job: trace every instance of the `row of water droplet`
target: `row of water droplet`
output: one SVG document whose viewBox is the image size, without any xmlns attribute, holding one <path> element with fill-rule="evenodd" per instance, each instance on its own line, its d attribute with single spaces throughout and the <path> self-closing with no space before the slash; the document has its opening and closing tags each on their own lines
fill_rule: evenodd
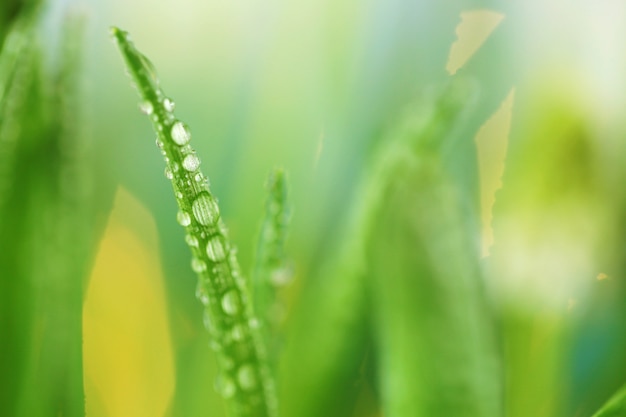
<svg viewBox="0 0 626 417">
<path fill-rule="evenodd" d="M 143 68 L 141 74 L 134 70 L 142 95 L 151 99 L 140 104 L 140 109 L 151 118 L 157 132 L 157 144 L 166 161 L 165 176 L 172 181 L 180 209 L 176 219 L 188 232 L 186 240 L 193 252 L 192 268 L 199 274 L 198 297 L 205 307 L 205 325 L 213 335 L 213 345 L 221 354 L 222 375 L 216 385 L 219 393 L 226 398 L 236 397 L 235 407 L 241 410 L 250 409 L 264 410 L 266 401 L 262 361 L 262 356 L 251 332 L 259 322 L 247 319 L 251 313 L 246 307 L 246 297 L 234 252 L 227 241 L 225 228 L 220 220 L 220 215 L 216 200 L 209 192 L 208 181 L 199 171 L 201 161 L 189 145 L 191 134 L 188 126 L 174 117 L 173 112 L 175 105 L 173 101 L 165 97 L 160 89 L 154 68 L 147 58 L 135 50 L 127 37 L 118 39 L 126 54 L 136 54 Z M 219 320 L 216 330 L 211 319 Z M 272 415 L 262 411 L 257 415 Z M 191 202 L 185 196 L 194 196 Z M 236 414 L 252 415 L 248 412 Z M 151 84 L 146 87 L 144 80 Z"/>
</svg>

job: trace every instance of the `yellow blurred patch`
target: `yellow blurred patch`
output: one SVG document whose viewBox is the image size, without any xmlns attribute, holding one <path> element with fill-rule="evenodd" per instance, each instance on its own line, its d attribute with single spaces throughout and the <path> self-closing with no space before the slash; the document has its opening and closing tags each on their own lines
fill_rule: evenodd
<svg viewBox="0 0 626 417">
<path fill-rule="evenodd" d="M 482 257 L 489 256 L 489 250 L 494 241 L 492 225 L 492 214 L 496 191 L 502 187 L 502 178 L 504 171 L 506 154 L 510 129 L 515 92 L 513 87 L 499 108 L 480 128 L 475 138 L 477 146 L 479 172 L 481 196 L 482 249 Z"/>
<path fill-rule="evenodd" d="M 461 21 L 456 28 L 457 40 L 452 44 L 447 62 L 446 69 L 450 75 L 454 75 L 474 54 L 482 45 L 504 18 L 503 14 L 488 10 L 476 10 L 461 13 Z"/>
<path fill-rule="evenodd" d="M 87 417 L 159 417 L 165 414 L 174 390 L 174 374 L 172 354 L 162 277 L 157 248 L 157 232 L 152 216 L 130 193 L 120 187 L 117 193 L 113 209 L 100 247 L 87 291 L 83 309 L 84 361 L 84 373 Z"/>
</svg>

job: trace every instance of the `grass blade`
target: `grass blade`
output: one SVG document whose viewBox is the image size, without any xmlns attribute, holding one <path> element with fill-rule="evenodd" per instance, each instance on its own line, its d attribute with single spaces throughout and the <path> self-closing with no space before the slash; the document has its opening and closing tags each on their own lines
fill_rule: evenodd
<svg viewBox="0 0 626 417">
<path fill-rule="evenodd" d="M 166 161 L 166 176 L 171 180 L 179 208 L 178 221 L 187 231 L 187 240 L 193 256 L 192 267 L 199 277 L 197 295 L 205 310 L 205 324 L 212 337 L 214 348 L 217 352 L 221 371 L 217 384 L 218 390 L 228 402 L 233 415 L 261 417 L 276 415 L 276 404 L 273 382 L 266 363 L 266 352 L 258 331 L 258 320 L 254 318 L 246 282 L 241 274 L 233 247 L 228 239 L 227 230 L 221 218 L 215 197 L 211 194 L 206 177 L 199 171 L 200 161 L 189 144 L 190 134 L 188 127 L 173 116 L 173 102 L 166 97 L 160 87 L 153 66 L 148 59 L 135 48 L 126 32 L 112 27 L 112 33 L 142 99 L 141 108 L 150 118 L 158 137 L 157 142 Z"/>
<path fill-rule="evenodd" d="M 494 417 L 502 414 L 502 385 L 494 331 L 482 286 L 476 245 L 470 237 L 467 217 L 463 214 L 459 192 L 446 173 L 442 157 L 446 144 L 461 130 L 470 102 L 466 85 L 453 83 L 437 102 L 428 106 L 431 115 L 425 125 L 419 126 L 411 118 L 396 132 L 397 137 L 381 165 L 381 177 L 392 179 L 381 183 L 377 191 L 379 205 L 372 213 L 365 254 L 368 264 L 368 283 L 374 311 L 375 342 L 383 413 L 389 417 L 443 415 L 447 416 L 470 415 L 476 417 Z"/>
<path fill-rule="evenodd" d="M 91 175 L 82 150 L 84 138 L 76 126 L 80 125 L 78 98 L 78 80 L 82 32 L 75 20 L 67 21 L 61 70 L 55 83 L 42 71 L 41 54 L 34 41 L 34 18 L 21 48 L 11 32 L 7 40 L 8 51 L 19 55 L 15 72 L 3 96 L 0 129 L 0 157 L 3 163 L 2 184 L 3 205 L 0 220 L 0 263 L 3 305 L 9 308 L 0 325 L 11 343 L 0 356 L 11 363 L 5 368 L 3 363 L 2 386 L 9 385 L 8 396 L 0 399 L 0 415 L 39 417 L 63 416 L 78 417 L 85 415 L 82 373 L 82 284 L 84 280 L 89 248 L 89 197 L 81 183 Z"/>
<path fill-rule="evenodd" d="M 277 354 L 276 340 L 277 334 L 277 320 L 276 315 L 277 301 L 276 296 L 277 288 L 287 283 L 291 277 L 291 271 L 286 258 L 285 247 L 290 218 L 290 209 L 288 205 L 288 196 L 286 173 L 281 169 L 274 169 L 270 175 L 267 182 L 268 196 L 265 209 L 265 215 L 261 228 L 256 251 L 255 267 L 251 279 L 255 314 L 264 321 L 263 331 L 270 358 L 275 358 Z M 276 360 L 270 360 L 272 364 Z"/>
<path fill-rule="evenodd" d="M 626 417 L 626 386 L 624 386 L 596 413 L 592 417 Z"/>
</svg>

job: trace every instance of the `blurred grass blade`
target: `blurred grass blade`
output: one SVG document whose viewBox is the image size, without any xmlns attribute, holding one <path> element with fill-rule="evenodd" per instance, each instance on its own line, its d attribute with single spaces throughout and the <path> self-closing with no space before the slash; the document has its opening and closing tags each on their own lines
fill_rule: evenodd
<svg viewBox="0 0 626 417">
<path fill-rule="evenodd" d="M 189 144 L 191 133 L 185 124 L 173 116 L 174 103 L 166 97 L 161 89 L 152 63 L 134 47 L 127 33 L 117 28 L 112 28 L 112 33 L 142 99 L 141 110 L 149 116 L 157 135 L 157 143 L 166 161 L 166 177 L 171 180 L 179 209 L 177 220 L 187 231 L 187 240 L 193 256 L 192 267 L 199 277 L 197 295 L 205 309 L 205 325 L 211 335 L 213 348 L 219 352 L 218 356 L 221 373 L 216 383 L 218 392 L 227 400 L 233 416 L 263 417 L 276 415 L 276 403 L 273 381 L 266 363 L 266 352 L 258 330 L 258 321 L 253 315 L 246 282 L 240 272 L 234 248 L 230 242 L 215 198 L 210 192 L 207 179 L 200 171 L 200 161 Z"/>
<path fill-rule="evenodd" d="M 417 149 L 430 152 L 446 151 L 449 144 L 433 139 L 444 134 L 458 133 L 458 126 L 452 123 L 458 115 L 460 103 L 466 104 L 474 91 L 470 83 L 458 83 L 439 97 L 436 105 L 419 103 L 408 111 L 408 116 L 404 119 L 402 128 L 422 133 L 423 140 L 416 142 L 405 136 L 392 138 L 391 143 L 386 143 L 378 154 L 372 170 L 367 173 L 357 193 L 353 208 L 348 215 L 349 223 L 342 234 L 343 240 L 334 258 L 322 268 L 319 278 L 305 287 L 295 316 L 290 324 L 290 332 L 284 358 L 281 365 L 281 397 L 284 414 L 297 417 L 342 416 L 351 413 L 363 381 L 362 371 L 370 338 L 368 330 L 371 312 L 366 285 L 369 263 L 366 253 L 366 243 L 371 229 L 383 207 L 388 204 L 382 191 L 396 180 L 392 168 L 398 163 L 396 152 L 399 146 L 404 154 L 412 154 Z"/>
<path fill-rule="evenodd" d="M 27 15 L 21 17 L 13 26 L 0 53 L 0 216 L 7 202 L 9 190 L 11 185 L 19 137 L 23 128 L 21 122 L 23 116 L 26 111 L 24 107 L 29 97 L 31 83 L 34 82 L 35 72 L 35 57 L 38 52 L 34 40 L 34 27 L 36 20 L 34 15 Z"/>
<path fill-rule="evenodd" d="M 293 275 L 285 253 L 285 247 L 291 213 L 288 203 L 288 191 L 286 174 L 283 170 L 277 168 L 272 171 L 268 179 L 267 185 L 268 195 L 265 208 L 265 214 L 261 228 L 256 251 L 255 267 L 251 278 L 254 310 L 256 315 L 263 321 L 262 332 L 269 350 L 270 363 L 274 364 L 278 349 L 277 344 L 279 317 L 277 317 L 280 306 L 276 297 L 278 288 L 288 283 Z"/>
<path fill-rule="evenodd" d="M 361 387 L 362 377 L 360 370 L 366 355 L 368 336 L 367 327 L 368 321 L 367 316 L 368 312 L 364 286 L 362 264 L 353 255 L 352 248 L 348 245 L 341 250 L 339 257 L 323 267 L 317 279 L 306 284 L 297 305 L 297 309 L 290 321 L 280 365 L 280 383 L 281 415 L 296 417 L 337 417 L 350 415 Z"/>
<path fill-rule="evenodd" d="M 596 413 L 592 417 L 626 417 L 626 386 L 624 386 Z"/>
<path fill-rule="evenodd" d="M 12 31 L 12 27 L 15 22 L 20 20 L 23 16 L 37 14 L 33 12 L 35 8 L 41 4 L 40 0 L 3 0 L 0 4 L 0 49 L 3 45 L 3 42 L 8 33 Z"/>
<path fill-rule="evenodd" d="M 454 82 L 432 107 L 430 120 L 420 129 L 410 119 L 396 132 L 395 148 L 390 148 L 382 165 L 383 177 L 392 179 L 379 184 L 377 200 L 379 204 L 373 212 L 365 254 L 368 264 L 368 284 L 374 312 L 375 343 L 383 413 L 388 417 L 441 415 L 450 416 L 496 417 L 502 415 L 502 382 L 493 326 L 483 291 L 476 244 L 470 236 L 468 224 L 474 223 L 463 212 L 458 190 L 445 172 L 442 151 L 464 127 L 464 121 L 471 108 L 471 89 L 462 82 Z"/>
<path fill-rule="evenodd" d="M 83 183 L 89 176 L 89 166 L 81 149 L 84 138 L 76 127 L 81 121 L 78 110 L 78 80 L 82 31 L 77 21 L 67 21 L 63 45 L 62 64 L 57 81 L 53 83 L 42 71 L 41 55 L 33 36 L 28 35 L 28 48 L 19 52 L 19 61 L 28 57 L 23 68 L 17 68 L 3 99 L 0 131 L 3 166 L 3 194 L 5 202 L 0 220 L 0 269 L 3 273 L 1 296 L 8 309 L 2 331 L 11 342 L 6 360 L 12 362 L 2 371 L 2 386 L 9 385 L 9 396 L 2 399 L 0 414 L 21 417 L 49 417 L 58 416 L 79 417 L 84 415 L 84 400 L 82 374 L 82 290 L 89 244 L 89 197 Z M 9 36 L 6 46 L 12 45 L 13 32 Z"/>
<path fill-rule="evenodd" d="M 30 110 L 30 122 L 36 125 L 37 107 L 31 108 L 34 103 L 29 101 L 29 97 L 35 88 L 35 78 L 39 75 L 36 56 L 38 51 L 34 44 L 34 19 L 30 16 L 14 26 L 0 54 L 0 272 L 0 333 L 9 343 L 0 343 L 0 415 L 16 415 L 17 401 L 22 375 L 23 356 L 29 345 L 29 331 L 32 321 L 32 314 L 29 277 L 23 272 L 19 257 L 26 240 L 22 237 L 26 223 L 20 213 L 24 206 L 24 202 L 13 197 L 17 195 L 16 184 L 16 168 L 22 131 L 21 124 Z"/>
</svg>

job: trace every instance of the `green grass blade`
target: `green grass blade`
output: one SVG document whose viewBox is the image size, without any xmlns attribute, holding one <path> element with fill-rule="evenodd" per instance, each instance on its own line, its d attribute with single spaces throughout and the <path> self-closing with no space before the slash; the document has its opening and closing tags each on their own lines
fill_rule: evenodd
<svg viewBox="0 0 626 417">
<path fill-rule="evenodd" d="M 30 18 L 14 26 L 0 54 L 0 272 L 0 332 L 4 339 L 12 343 L 0 343 L 0 415 L 16 415 L 17 404 L 24 360 L 24 352 L 28 350 L 29 342 L 29 330 L 32 326 L 32 302 L 29 284 L 29 278 L 22 270 L 20 259 L 21 250 L 25 249 L 26 239 L 22 237 L 25 232 L 25 224 L 22 214 L 23 205 L 21 200 L 16 198 L 17 166 L 20 150 L 20 142 L 23 136 L 22 129 L 22 122 L 30 111 L 30 122 L 37 124 L 38 108 L 35 101 L 28 100 L 35 89 L 35 80 L 39 74 L 36 64 L 38 51 L 34 44 L 34 20 Z"/>
<path fill-rule="evenodd" d="M 166 176 L 171 180 L 179 208 L 178 221 L 187 231 L 187 240 L 193 256 L 192 267 L 199 277 L 197 295 L 205 309 L 205 324 L 211 335 L 213 345 L 218 354 L 221 373 L 218 379 L 218 390 L 228 402 L 233 415 L 259 417 L 276 415 L 276 404 L 273 382 L 266 363 L 266 354 L 258 329 L 258 320 L 254 318 L 246 281 L 241 275 L 234 249 L 227 236 L 227 230 L 221 218 L 216 199 L 210 191 L 206 178 L 199 170 L 200 162 L 194 151 L 189 145 L 190 133 L 186 125 L 174 117 L 173 104 L 164 94 L 159 85 L 153 66 L 148 59 L 135 48 L 126 32 L 113 27 L 112 32 L 142 99 L 141 109 L 149 115 L 158 137 L 157 141 L 166 162 Z"/>
<path fill-rule="evenodd" d="M 383 191 L 395 181 L 394 167 L 407 155 L 414 153 L 416 149 L 436 153 L 449 144 L 432 140 L 433 136 L 456 133 L 458 126 L 451 123 L 460 111 L 460 103 L 465 104 L 472 93 L 471 85 L 457 83 L 438 99 L 437 105 L 420 103 L 410 108 L 402 123 L 402 135 L 396 135 L 378 151 L 372 169 L 366 173 L 356 194 L 353 208 L 349 212 L 346 230 L 342 234 L 343 238 L 334 258 L 322 268 L 318 278 L 305 286 L 298 308 L 290 325 L 290 333 L 281 365 L 281 394 L 283 414 L 297 417 L 344 416 L 351 413 L 363 381 L 362 368 L 369 348 L 371 309 L 367 286 L 368 264 L 366 246 L 370 232 L 386 202 Z M 425 140 L 415 142 L 414 137 L 404 134 L 407 130 L 413 133 L 420 132 Z"/>
<path fill-rule="evenodd" d="M 375 345 L 383 413 L 388 417 L 441 415 L 450 416 L 496 417 L 502 414 L 502 381 L 493 325 L 482 286 L 476 243 L 471 238 L 468 218 L 463 212 L 459 191 L 446 173 L 441 155 L 447 145 L 462 129 L 469 103 L 467 86 L 452 84 L 439 101 L 426 108 L 430 115 L 426 124 L 416 124 L 410 119 L 396 132 L 397 138 L 381 164 L 381 177 L 392 179 L 381 184 L 375 194 L 380 205 L 372 212 L 365 253 L 368 264 L 369 291 L 374 312 Z"/>
<path fill-rule="evenodd" d="M 2 316 L 0 332 L 12 341 L 0 356 L 11 363 L 2 367 L 1 386 L 9 386 L 8 396 L 0 398 L 0 414 L 18 417 L 48 417 L 57 416 L 80 417 L 84 415 L 84 400 L 82 374 L 82 285 L 84 280 L 89 239 L 88 210 L 89 197 L 80 185 L 90 172 L 80 149 L 84 138 L 75 127 L 81 123 L 78 114 L 78 77 L 80 66 L 82 31 L 69 20 L 63 43 L 66 48 L 62 55 L 63 67 L 55 83 L 43 72 L 41 54 L 32 32 L 19 54 L 18 65 L 3 97 L 0 130 L 0 153 L 3 163 L 3 194 L 5 202 L 0 219 L 0 235 L 1 305 L 7 307 L 7 314 Z"/>
<path fill-rule="evenodd" d="M 281 169 L 276 169 L 271 172 L 267 182 L 268 195 L 265 208 L 265 215 L 262 223 L 255 256 L 255 266 L 251 278 L 255 314 L 264 321 L 263 331 L 266 344 L 269 348 L 269 356 L 274 358 L 277 354 L 276 349 L 277 325 L 276 310 L 278 306 L 277 289 L 288 282 L 292 274 L 285 252 L 285 247 L 290 218 L 290 209 L 288 203 L 288 191 L 286 173 Z"/>
<path fill-rule="evenodd" d="M 38 52 L 35 47 L 34 27 L 36 20 L 34 15 L 24 15 L 16 22 L 9 33 L 0 53 L 0 216 L 7 203 L 8 193 L 11 186 L 16 154 L 18 147 L 18 141 L 23 128 L 21 123 L 24 106 L 28 99 L 30 86 L 35 76 L 35 58 Z"/>
<path fill-rule="evenodd" d="M 624 386 L 596 413 L 592 417 L 626 417 L 626 386 Z"/>
</svg>

